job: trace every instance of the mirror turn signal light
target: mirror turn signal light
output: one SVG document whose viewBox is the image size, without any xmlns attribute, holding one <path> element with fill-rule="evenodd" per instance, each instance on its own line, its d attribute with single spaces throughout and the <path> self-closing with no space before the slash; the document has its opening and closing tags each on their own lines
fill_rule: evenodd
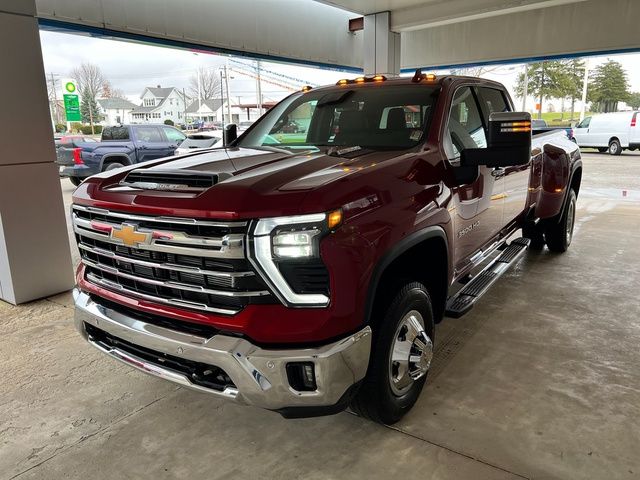
<svg viewBox="0 0 640 480">
<path fill-rule="evenodd" d="M 505 122 L 501 123 L 500 128 L 502 133 L 508 133 L 531 132 L 531 122 L 525 121 L 518 122 Z"/>
</svg>

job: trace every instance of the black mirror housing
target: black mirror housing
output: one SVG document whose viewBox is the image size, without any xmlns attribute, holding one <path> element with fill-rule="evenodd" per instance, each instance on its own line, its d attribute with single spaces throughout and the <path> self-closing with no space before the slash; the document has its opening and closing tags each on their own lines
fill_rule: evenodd
<svg viewBox="0 0 640 480">
<path fill-rule="evenodd" d="M 484 165 L 495 168 L 528 164 L 531 158 L 531 115 L 527 112 L 495 112 L 490 115 L 489 122 L 488 148 L 466 149 L 461 152 L 461 166 L 473 166 Z"/>
<path fill-rule="evenodd" d="M 231 145 L 238 137 L 237 132 L 237 128 L 236 124 L 228 124 L 224 126 L 223 136 L 224 146 L 226 147 Z"/>
</svg>

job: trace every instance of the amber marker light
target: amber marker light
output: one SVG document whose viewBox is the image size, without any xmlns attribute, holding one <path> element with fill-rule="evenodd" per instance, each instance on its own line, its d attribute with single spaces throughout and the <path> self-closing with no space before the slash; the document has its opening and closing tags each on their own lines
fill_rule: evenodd
<svg viewBox="0 0 640 480">
<path fill-rule="evenodd" d="M 431 73 L 432 74 L 427 74 L 425 75 L 425 79 L 428 81 L 432 81 L 436 80 L 436 75 Z"/>
<path fill-rule="evenodd" d="M 356 83 L 364 83 L 366 81 L 365 77 L 358 77 L 353 81 Z"/>
<path fill-rule="evenodd" d="M 303 86 L 301 90 L 303 91 L 301 92 L 307 92 L 311 90 L 312 88 L 311 86 L 307 85 L 305 86 Z"/>
<path fill-rule="evenodd" d="M 348 84 L 348 80 L 346 79 L 340 79 L 337 83 L 337 85 L 344 85 Z"/>
<path fill-rule="evenodd" d="M 328 229 L 332 230 L 338 227 L 342 222 L 343 217 L 342 216 L 342 211 L 341 209 L 337 209 L 328 213 L 327 218 Z"/>
<path fill-rule="evenodd" d="M 379 82 L 387 80 L 385 79 L 387 78 L 383 75 L 376 75 L 373 77 L 373 81 Z"/>
</svg>

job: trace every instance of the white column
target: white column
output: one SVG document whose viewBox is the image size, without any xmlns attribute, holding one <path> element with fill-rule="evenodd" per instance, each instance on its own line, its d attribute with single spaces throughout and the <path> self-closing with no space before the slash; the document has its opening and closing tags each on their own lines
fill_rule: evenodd
<svg viewBox="0 0 640 480">
<path fill-rule="evenodd" d="M 390 16 L 389 12 L 381 12 L 364 16 L 364 43 L 363 47 L 364 51 L 363 60 L 365 75 L 381 74 L 389 76 L 395 76 L 400 74 L 400 47 L 401 43 L 400 34 L 390 30 Z"/>
<path fill-rule="evenodd" d="M 73 284 L 72 265 L 60 183 L 56 166 L 53 133 L 49 117 L 47 92 L 37 22 L 35 18 L 35 0 L 3 0 L 0 6 L 0 51 L 2 70 L 0 77 L 0 124 L 6 127 L 0 135 L 2 147 L 0 151 L 0 299 L 17 304 L 69 290 Z"/>
</svg>

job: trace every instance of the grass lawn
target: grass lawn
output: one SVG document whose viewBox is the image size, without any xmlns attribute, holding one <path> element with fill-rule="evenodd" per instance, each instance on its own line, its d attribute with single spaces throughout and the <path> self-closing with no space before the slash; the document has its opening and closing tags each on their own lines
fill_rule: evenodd
<svg viewBox="0 0 640 480">
<path fill-rule="evenodd" d="M 564 112 L 564 120 L 560 120 L 563 113 L 557 112 L 542 112 L 542 119 L 546 121 L 549 126 L 570 126 L 571 122 L 572 122 L 570 118 L 572 112 Z M 579 121 L 580 113 L 579 111 L 575 111 L 573 118 L 573 122 L 576 123 Z M 531 114 L 533 119 L 538 119 L 537 111 Z M 589 116 L 593 113 L 589 112 L 585 112 L 585 116 Z"/>
</svg>

